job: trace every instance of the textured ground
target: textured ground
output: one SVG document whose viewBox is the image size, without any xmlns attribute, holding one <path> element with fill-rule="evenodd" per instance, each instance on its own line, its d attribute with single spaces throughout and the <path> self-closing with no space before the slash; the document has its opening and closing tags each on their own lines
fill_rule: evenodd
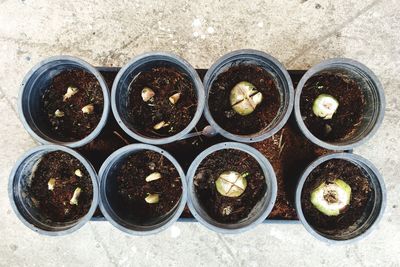
<svg viewBox="0 0 400 267">
<path fill-rule="evenodd" d="M 400 98 L 398 92 L 400 85 L 400 1 L 318 0 L 262 1 L 202 1 L 199 6 L 190 1 L 130 1 L 90 0 L 86 1 L 0 0 L 0 123 L 0 146 L 3 152 L 0 161 L 0 266 L 23 265 L 51 266 L 58 265 L 74 266 L 81 265 L 98 266 L 119 265 L 145 266 L 196 265 L 213 266 L 306 266 L 400 266 L 399 250 L 400 246 L 399 168 L 400 164 Z M 366 239 L 354 245 L 331 247 L 314 240 L 301 225 L 262 225 L 250 232 L 235 236 L 225 236 L 214 233 L 195 223 L 178 223 L 168 230 L 156 236 L 143 238 L 126 236 L 107 223 L 90 223 L 77 232 L 67 237 L 53 238 L 38 236 L 22 225 L 11 210 L 6 191 L 9 172 L 16 159 L 35 144 L 22 127 L 16 113 L 16 101 L 20 82 L 27 71 L 37 62 L 49 56 L 67 54 L 80 57 L 95 65 L 121 66 L 132 57 L 145 51 L 162 50 L 176 53 L 184 57 L 196 67 L 208 67 L 221 55 L 239 48 L 252 48 L 262 50 L 275 56 L 289 69 L 305 69 L 324 59 L 334 57 L 350 57 L 365 63 L 378 75 L 384 85 L 387 98 L 386 118 L 376 137 L 355 151 L 374 162 L 384 176 L 388 191 L 388 203 L 386 213 L 378 229 Z"/>
</svg>

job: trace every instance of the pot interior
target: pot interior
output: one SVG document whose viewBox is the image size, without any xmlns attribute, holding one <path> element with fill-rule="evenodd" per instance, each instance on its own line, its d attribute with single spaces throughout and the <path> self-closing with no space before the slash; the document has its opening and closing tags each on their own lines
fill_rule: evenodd
<svg viewBox="0 0 400 267">
<path fill-rule="evenodd" d="M 56 232 L 68 230 L 79 223 L 83 217 L 71 221 L 59 222 L 53 221 L 45 216 L 41 211 L 40 207 L 30 192 L 30 186 L 34 177 L 36 169 L 42 158 L 46 154 L 53 151 L 39 150 L 24 159 L 19 166 L 15 173 L 12 186 L 12 191 L 15 205 L 21 215 L 24 219 L 35 227 L 45 231 Z"/>
<path fill-rule="evenodd" d="M 353 129 L 346 135 L 335 140 L 322 140 L 330 145 L 341 146 L 347 146 L 361 141 L 372 131 L 379 122 L 381 110 L 382 100 L 379 95 L 379 87 L 371 77 L 363 70 L 355 66 L 344 63 L 337 63 L 323 68 L 312 75 L 309 79 L 318 75 L 340 75 L 345 80 L 353 80 L 358 86 L 364 101 L 361 118 L 359 122 L 353 126 Z M 303 121 L 305 115 L 301 114 Z M 300 96 L 300 102 L 302 98 L 302 93 Z M 340 102 L 339 107 L 340 109 Z"/>
<path fill-rule="evenodd" d="M 315 231 L 322 236 L 328 239 L 341 241 L 353 239 L 365 233 L 368 229 L 372 227 L 379 216 L 381 212 L 383 203 L 383 195 L 381 185 L 377 177 L 377 176 L 367 164 L 359 160 L 355 159 L 345 159 L 360 168 L 363 174 L 367 179 L 371 189 L 370 195 L 364 208 L 357 220 L 351 225 L 346 228 L 342 229 L 332 229 L 328 230 L 315 227 L 314 222 L 305 215 L 304 215 L 307 222 L 313 229 Z"/>
<path fill-rule="evenodd" d="M 45 112 L 43 106 L 43 94 L 50 86 L 55 76 L 66 70 L 76 69 L 83 70 L 90 73 L 88 70 L 76 62 L 64 59 L 61 59 L 48 62 L 40 67 L 35 71 L 31 75 L 24 85 L 24 90 L 21 96 L 21 106 L 23 115 L 25 118 L 27 123 L 32 130 L 34 132 L 43 139 L 53 143 L 67 142 L 71 142 L 71 140 L 67 140 L 55 135 L 51 130 L 47 117 L 48 116 Z"/>
<path fill-rule="evenodd" d="M 279 94 L 279 108 L 275 116 L 268 125 L 254 134 L 233 134 L 219 126 L 222 135 L 230 139 L 234 140 L 236 135 L 239 139 L 244 138 L 251 142 L 264 136 L 268 137 L 270 132 L 281 124 L 284 119 L 288 117 L 288 112 L 291 112 L 290 105 L 291 85 L 292 81 L 287 79 L 283 72 L 275 63 L 260 55 L 256 54 L 247 54 L 245 53 L 226 58 L 210 69 L 206 76 L 208 77 L 205 81 L 205 87 L 207 95 L 207 101 L 209 101 L 209 93 L 214 83 L 220 74 L 227 72 L 230 68 L 243 65 L 244 66 L 255 66 L 263 68 L 267 72 L 274 83 Z M 211 117 L 213 116 L 209 109 L 209 103 L 206 106 Z M 215 119 L 214 120 L 212 124 L 216 124 Z M 243 140 L 235 140 L 239 141 Z"/>
<path fill-rule="evenodd" d="M 121 155 L 120 155 L 110 162 L 103 174 L 101 186 L 102 202 L 104 210 L 111 218 L 114 222 L 126 229 L 134 231 L 151 231 L 161 227 L 169 222 L 174 216 L 178 210 L 182 197 L 168 213 L 165 214 L 156 218 L 145 219 L 136 217 L 134 216 L 124 203 L 119 193 L 118 183 L 116 178 L 127 157 L 139 151 L 129 151 Z M 169 160 L 166 157 L 165 160 Z"/>
<path fill-rule="evenodd" d="M 196 83 L 192 75 L 181 62 L 175 59 L 163 56 L 149 56 L 135 62 L 130 65 L 125 69 L 114 88 L 115 92 L 115 105 L 119 118 L 125 127 L 135 135 L 148 139 L 161 139 L 171 137 L 167 135 L 163 136 L 154 135 L 139 129 L 133 122 L 129 115 L 130 107 L 129 99 L 131 92 L 131 86 L 137 76 L 144 72 L 150 71 L 154 68 L 159 68 L 163 67 L 168 68 L 173 68 L 180 72 L 185 74 L 187 79 L 191 84 L 195 92 L 197 102 L 199 95 L 198 90 L 200 89 L 196 87 Z M 192 122 L 196 115 L 193 115 Z M 197 108 L 196 114 L 198 112 L 199 106 Z M 190 125 L 188 124 L 185 129 Z M 180 134 L 178 133 L 174 135 Z"/>
</svg>

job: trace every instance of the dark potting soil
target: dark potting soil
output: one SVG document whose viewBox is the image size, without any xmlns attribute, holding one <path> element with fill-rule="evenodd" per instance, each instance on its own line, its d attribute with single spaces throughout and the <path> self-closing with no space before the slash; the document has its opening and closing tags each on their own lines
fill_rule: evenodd
<svg viewBox="0 0 400 267">
<path fill-rule="evenodd" d="M 225 130 L 233 134 L 246 135 L 257 133 L 266 128 L 274 119 L 277 115 L 280 107 L 280 95 L 273 77 L 264 69 L 256 65 L 249 65 L 241 64 L 239 65 L 230 67 L 228 70 L 218 75 L 211 86 L 208 103 L 210 112 L 217 124 Z M 230 92 L 235 85 L 243 81 L 247 81 L 254 85 L 258 91 L 262 93 L 263 97 L 262 101 L 251 114 L 244 116 L 240 115 L 233 110 L 230 103 Z"/>
<path fill-rule="evenodd" d="M 277 178 L 278 190 L 277 198 L 273 209 L 268 218 L 275 219 L 280 219 L 293 220 L 297 218 L 294 197 L 297 184 L 301 174 L 308 165 L 314 160 L 320 156 L 328 153 L 328 151 L 315 145 L 303 136 L 298 128 L 290 123 L 287 123 L 282 129 L 271 137 L 263 141 L 252 144 L 252 146 L 261 152 L 270 162 L 275 172 Z"/>
<path fill-rule="evenodd" d="M 137 222 L 145 224 L 152 220 L 164 215 L 173 210 L 178 204 L 182 195 L 182 183 L 178 172 L 172 163 L 164 156 L 156 152 L 146 150 L 132 154 L 126 158 L 121 167 L 116 179 L 117 183 L 119 199 L 119 206 L 124 208 L 122 211 L 126 217 L 131 219 Z M 149 204 L 144 200 L 150 194 L 159 194 L 159 203 Z M 159 172 L 163 178 L 146 183 L 145 177 L 155 172 Z"/>
<path fill-rule="evenodd" d="M 359 84 L 347 75 L 343 73 L 338 73 L 326 72 L 311 77 L 305 84 L 301 94 L 300 105 L 301 115 L 306 126 L 314 136 L 322 140 L 329 141 L 335 141 L 344 140 L 353 134 L 354 132 L 361 123 L 363 112 L 366 104 L 364 96 Z M 326 120 L 315 115 L 312 110 L 313 102 L 320 94 L 328 94 L 334 97 L 340 103 L 332 119 Z"/>
<path fill-rule="evenodd" d="M 32 179 L 31 185 L 27 189 L 27 194 L 35 205 L 37 206 L 41 215 L 45 220 L 49 220 L 53 222 L 68 222 L 76 220 L 86 215 L 90 208 L 93 197 L 93 186 L 89 175 L 86 169 L 78 159 L 65 152 L 55 151 L 57 152 L 51 152 L 43 156 L 39 163 Z M 71 205 L 70 202 L 76 188 L 80 187 L 82 191 L 78 198 L 78 205 Z M 48 183 L 51 178 L 55 179 L 54 190 L 49 190 Z M 77 176 L 74 172 L 78 169 L 82 172 L 82 177 Z"/>
<path fill-rule="evenodd" d="M 301 202 L 304 215 L 307 221 L 315 228 L 322 232 L 333 234 L 340 231 L 345 230 L 354 224 L 358 220 L 359 220 L 366 208 L 368 201 L 373 194 L 373 190 L 366 175 L 362 170 L 362 169 L 353 163 L 342 159 L 332 159 L 320 165 L 312 171 L 306 180 L 302 191 Z M 324 182 L 332 181 L 337 178 L 341 179 L 351 187 L 351 198 L 349 207 L 341 214 L 337 216 L 327 216 L 315 208 L 310 199 L 312 191 Z"/>
<path fill-rule="evenodd" d="M 49 88 L 45 90 L 43 97 L 43 111 L 47 115 L 49 128 L 53 134 L 61 140 L 66 141 L 74 141 L 79 140 L 89 135 L 99 123 L 103 111 L 104 99 L 101 87 L 95 76 L 83 70 L 77 69 L 70 69 L 61 72 L 53 78 L 52 82 Z M 78 92 L 64 101 L 64 96 L 70 86 L 77 88 Z M 81 109 L 91 103 L 94 107 L 92 114 L 84 114 Z M 64 111 L 64 116 L 58 118 L 55 114 L 56 110 Z"/>
<path fill-rule="evenodd" d="M 194 178 L 195 191 L 201 204 L 209 215 L 214 219 L 222 223 L 235 223 L 247 217 L 257 203 L 261 200 L 265 193 L 266 189 L 265 177 L 261 168 L 256 160 L 250 155 L 242 151 L 233 149 L 224 149 L 215 152 L 205 158 L 201 163 L 198 168 Z M 247 172 L 250 174 L 246 178 L 247 182 L 247 186 L 243 194 L 238 197 L 229 197 L 223 196 L 216 190 L 215 182 L 223 171 L 235 171 L 241 173 Z M 231 213 L 225 216 L 223 210 L 230 206 Z"/>
<path fill-rule="evenodd" d="M 153 68 L 147 71 L 142 72 L 133 78 L 129 89 L 128 104 L 128 114 L 132 124 L 136 131 L 146 136 L 155 138 L 158 137 L 165 137 L 174 135 L 186 128 L 193 118 L 197 107 L 197 98 L 193 83 L 187 75 L 183 72 L 174 67 L 167 66 Z M 152 99 L 146 102 L 142 98 L 141 93 L 144 87 L 148 87 L 153 90 L 155 94 Z M 180 98 L 174 105 L 169 101 L 169 97 L 180 92 Z M 163 121 L 169 125 L 157 130 L 152 127 Z"/>
</svg>

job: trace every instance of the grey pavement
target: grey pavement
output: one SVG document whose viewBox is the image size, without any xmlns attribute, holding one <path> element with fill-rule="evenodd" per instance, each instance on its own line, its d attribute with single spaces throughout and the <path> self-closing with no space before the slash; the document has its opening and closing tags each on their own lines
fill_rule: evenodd
<svg viewBox="0 0 400 267">
<path fill-rule="evenodd" d="M 239 1 L 170 1 L 130 1 L 90 0 L 84 1 L 0 0 L 0 141 L 2 153 L 0 157 L 0 266 L 224 266 L 400 266 L 400 169 L 400 5 L 400 1 L 343 0 Z M 178 223 L 159 235 L 148 237 L 133 237 L 123 234 L 106 222 L 91 222 L 70 236 L 54 238 L 37 235 L 21 224 L 11 210 L 7 194 L 8 175 L 17 158 L 26 150 L 36 145 L 23 128 L 16 114 L 16 104 L 19 86 L 26 72 L 36 63 L 49 56 L 64 54 L 80 57 L 97 66 L 121 66 L 134 56 L 144 52 L 161 50 L 176 53 L 198 68 L 206 68 L 223 54 L 241 48 L 259 49 L 276 57 L 289 69 L 305 69 L 325 59 L 335 57 L 348 57 L 361 61 L 375 72 L 383 84 L 387 98 L 386 117 L 380 130 L 368 143 L 354 151 L 372 161 L 384 176 L 388 192 L 388 203 L 385 215 L 376 231 L 359 243 L 342 246 L 328 246 L 316 240 L 300 225 L 261 225 L 251 231 L 238 235 L 221 235 L 210 231 L 196 223 Z"/>
</svg>

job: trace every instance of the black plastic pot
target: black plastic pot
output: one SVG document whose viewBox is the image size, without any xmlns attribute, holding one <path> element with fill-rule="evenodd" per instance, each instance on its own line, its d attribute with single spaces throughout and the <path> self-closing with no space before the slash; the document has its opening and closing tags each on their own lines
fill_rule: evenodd
<svg viewBox="0 0 400 267">
<path fill-rule="evenodd" d="M 344 244 L 354 242 L 364 238 L 375 229 L 378 223 L 382 217 L 386 206 L 386 188 L 382 177 L 379 172 L 370 161 L 358 155 L 347 153 L 336 153 L 320 157 L 308 166 L 302 175 L 297 186 L 295 198 L 298 217 L 308 232 L 318 239 L 331 244 Z M 363 214 L 357 222 L 347 229 L 336 235 L 332 235 L 318 231 L 308 222 L 303 213 L 301 202 L 301 197 L 304 184 L 310 173 L 321 164 L 332 159 L 340 159 L 349 161 L 361 168 L 368 178 L 371 186 L 373 189 L 374 195 L 371 197 Z"/>
<path fill-rule="evenodd" d="M 293 84 L 289 74 L 282 64 L 278 60 L 263 52 L 255 50 L 244 49 L 235 51 L 234 51 L 223 56 L 214 63 L 207 72 L 204 78 L 204 87 L 206 91 L 206 100 L 204 114 L 207 120 L 216 131 L 228 139 L 239 142 L 257 142 L 268 138 L 280 130 L 286 123 L 292 111 L 294 99 L 294 95 Z M 266 70 L 273 78 L 279 91 L 281 98 L 281 106 L 274 120 L 264 129 L 255 134 L 249 135 L 239 135 L 230 133 L 217 124 L 212 116 L 208 106 L 209 92 L 212 85 L 217 76 L 231 67 L 238 64 L 250 64 L 259 66 Z"/>
<path fill-rule="evenodd" d="M 294 109 L 296 120 L 302 132 L 309 140 L 318 145 L 325 148 L 338 151 L 346 150 L 350 150 L 364 143 L 374 135 L 383 121 L 385 106 L 385 98 L 383 88 L 379 80 L 373 72 L 364 65 L 354 60 L 342 58 L 337 58 L 324 61 L 314 66 L 306 72 L 297 85 L 295 95 L 295 104 Z M 344 73 L 356 81 L 360 86 L 366 101 L 366 105 L 360 126 L 352 134 L 341 140 L 333 142 L 323 141 L 312 134 L 307 128 L 303 120 L 300 109 L 300 102 L 302 90 L 307 80 L 322 72 L 337 72 Z"/>
<path fill-rule="evenodd" d="M 234 234 L 243 232 L 252 229 L 265 220 L 274 206 L 277 194 L 277 183 L 274 171 L 268 160 L 257 150 L 247 145 L 233 142 L 229 142 L 225 143 L 219 143 L 205 150 L 200 154 L 196 158 L 191 165 L 187 173 L 188 189 L 188 205 L 191 212 L 196 219 L 202 224 L 211 230 L 219 233 Z M 194 181 L 194 177 L 199 166 L 206 157 L 214 152 L 223 149 L 236 149 L 244 152 L 252 156 L 259 164 L 263 171 L 267 188 L 262 199 L 255 206 L 247 218 L 243 219 L 236 223 L 221 223 L 209 216 L 207 212 L 202 206 L 195 191 Z"/>
<path fill-rule="evenodd" d="M 110 102 L 109 97 L 109 91 L 105 82 L 98 70 L 83 60 L 69 56 L 58 56 L 51 57 L 42 61 L 32 68 L 26 75 L 22 83 L 19 95 L 18 106 L 20 118 L 25 128 L 32 137 L 38 142 L 42 144 L 57 144 L 72 147 L 80 147 L 90 142 L 99 135 L 106 123 L 109 111 Z M 47 117 L 41 107 L 43 93 L 50 85 L 53 78 L 61 72 L 68 69 L 82 69 L 90 73 L 95 76 L 101 86 L 104 99 L 103 113 L 101 119 L 95 129 L 89 135 L 82 139 L 70 142 L 59 140 L 51 131 L 43 118 Z"/>
<path fill-rule="evenodd" d="M 98 185 L 96 172 L 90 163 L 78 153 L 69 148 L 57 145 L 43 145 L 30 150 L 21 157 L 16 163 L 10 174 L 8 190 L 10 202 L 13 210 L 22 223 L 32 230 L 40 234 L 46 235 L 57 236 L 68 234 L 74 232 L 80 228 L 91 219 L 97 207 L 99 196 Z M 68 153 L 80 161 L 89 173 L 93 187 L 93 198 L 90 209 L 86 215 L 75 221 L 63 223 L 57 223 L 46 220 L 41 217 L 40 210 L 34 206 L 30 198 L 27 190 L 38 162 L 46 154 L 55 151 L 60 151 Z"/>
<path fill-rule="evenodd" d="M 126 233 L 133 235 L 144 235 L 155 234 L 166 229 L 174 223 L 178 219 L 182 212 L 186 203 L 187 190 L 187 186 L 184 173 L 178 162 L 168 153 L 162 149 L 151 145 L 143 144 L 132 144 L 119 149 L 109 156 L 102 166 L 99 172 L 100 182 L 100 209 L 107 220 L 118 229 Z M 162 217 L 154 219 L 152 222 L 148 222 L 146 225 L 140 224 L 131 219 L 126 218 L 121 211 L 124 207 L 120 206 L 118 197 L 116 179 L 117 172 L 125 158 L 141 150 L 150 150 L 161 154 L 170 160 L 180 175 L 182 186 L 182 195 L 180 200 L 176 207 L 167 214 Z"/>
<path fill-rule="evenodd" d="M 111 105 L 114 116 L 120 127 L 129 135 L 133 138 L 141 142 L 157 145 L 170 143 L 183 138 L 187 134 L 195 127 L 202 114 L 204 106 L 204 90 L 203 85 L 195 69 L 185 60 L 173 54 L 161 52 L 154 52 L 150 53 L 145 53 L 134 58 L 123 67 L 118 73 L 114 81 L 111 96 Z M 197 106 L 195 114 L 188 126 L 180 132 L 172 136 L 160 138 L 156 138 L 143 135 L 136 130 L 134 125 L 129 121 L 127 110 L 129 90 L 130 84 L 133 78 L 141 72 L 161 65 L 172 66 L 184 72 L 190 79 L 193 84 L 197 97 Z"/>
</svg>

